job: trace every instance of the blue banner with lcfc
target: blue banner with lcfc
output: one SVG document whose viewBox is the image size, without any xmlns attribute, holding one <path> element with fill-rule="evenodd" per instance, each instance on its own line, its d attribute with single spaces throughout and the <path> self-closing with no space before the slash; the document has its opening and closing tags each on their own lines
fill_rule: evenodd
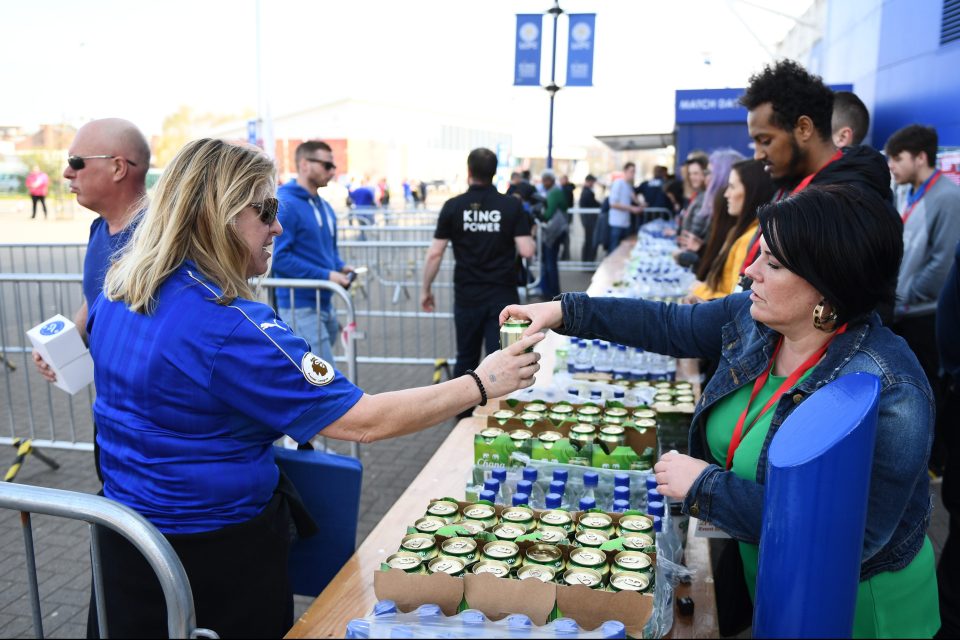
<svg viewBox="0 0 960 640">
<path fill-rule="evenodd" d="M 567 64 L 566 86 L 592 86 L 592 77 L 594 50 L 595 14 L 569 14 L 569 38 Z"/>
<path fill-rule="evenodd" d="M 514 86 L 540 86 L 540 72 L 543 14 L 517 14 L 516 49 L 515 76 Z"/>
</svg>

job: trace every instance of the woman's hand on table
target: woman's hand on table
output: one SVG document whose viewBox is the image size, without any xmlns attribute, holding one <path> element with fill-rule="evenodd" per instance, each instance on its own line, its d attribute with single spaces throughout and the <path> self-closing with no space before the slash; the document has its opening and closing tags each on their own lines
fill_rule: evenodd
<svg viewBox="0 0 960 640">
<path fill-rule="evenodd" d="M 526 337 L 542 331 L 563 327 L 563 317 L 561 303 L 557 301 L 548 302 L 526 305 L 510 305 L 503 309 L 499 317 L 499 321 L 501 326 L 511 317 L 519 319 L 530 320 L 532 324 L 523 332 Z"/>
<path fill-rule="evenodd" d="M 671 451 L 662 456 L 654 467 L 655 477 L 657 481 L 657 491 L 664 496 L 681 500 L 686 498 L 693 483 L 708 465 L 705 461 Z"/>
<path fill-rule="evenodd" d="M 481 362 L 476 371 L 482 382 L 488 397 L 493 398 L 504 396 L 516 390 L 532 386 L 535 380 L 534 376 L 540 368 L 539 362 L 541 355 L 535 352 L 525 353 L 525 350 L 531 348 L 546 336 L 542 333 L 536 333 L 522 339 L 503 350 L 499 350 L 489 355 Z"/>
</svg>

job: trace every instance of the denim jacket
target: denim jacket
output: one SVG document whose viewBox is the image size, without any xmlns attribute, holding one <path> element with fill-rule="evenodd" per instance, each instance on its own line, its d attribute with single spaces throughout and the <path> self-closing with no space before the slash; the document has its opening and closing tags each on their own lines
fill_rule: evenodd
<svg viewBox="0 0 960 640">
<path fill-rule="evenodd" d="M 866 372 L 877 376 L 882 384 L 861 568 L 861 581 L 881 572 L 898 570 L 909 564 L 923 544 L 931 508 L 927 463 L 932 443 L 934 411 L 931 388 L 916 358 L 905 342 L 882 325 L 876 313 L 851 323 L 846 332 L 834 338 L 822 360 L 805 379 L 782 395 L 775 408 L 769 431 L 761 451 L 755 482 L 739 478 L 712 458 L 706 439 L 706 422 L 711 408 L 725 396 L 756 380 L 770 362 L 779 334 L 750 317 L 749 291 L 702 304 L 678 305 L 632 299 L 591 298 L 584 294 L 563 294 L 563 334 L 602 339 L 676 357 L 705 358 L 719 362 L 718 369 L 702 393 L 693 416 L 689 439 L 690 454 L 711 463 L 693 484 L 682 506 L 685 513 L 710 522 L 740 541 L 758 545 L 761 528 L 765 479 L 769 446 L 783 422 L 804 399 L 820 387 L 847 373 Z"/>
</svg>

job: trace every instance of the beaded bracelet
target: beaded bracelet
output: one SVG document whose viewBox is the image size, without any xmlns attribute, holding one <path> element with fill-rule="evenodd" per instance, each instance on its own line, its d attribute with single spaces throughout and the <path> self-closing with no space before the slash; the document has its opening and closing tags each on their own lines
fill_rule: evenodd
<svg viewBox="0 0 960 640">
<path fill-rule="evenodd" d="M 485 388 L 484 387 L 479 376 L 475 371 L 469 369 L 464 372 L 472 376 L 479 388 L 481 394 L 482 400 L 479 404 L 479 406 L 485 406 L 488 400 Z"/>
</svg>

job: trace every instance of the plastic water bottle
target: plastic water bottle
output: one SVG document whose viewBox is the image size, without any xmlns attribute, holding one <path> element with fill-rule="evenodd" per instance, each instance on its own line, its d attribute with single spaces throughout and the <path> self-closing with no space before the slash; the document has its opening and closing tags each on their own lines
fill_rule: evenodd
<svg viewBox="0 0 960 640">
<path fill-rule="evenodd" d="M 505 467 L 498 467 L 493 469 L 491 476 L 500 483 L 498 494 L 498 500 L 500 504 L 509 504 L 510 497 L 513 492 L 507 480 L 507 471 Z"/>
<path fill-rule="evenodd" d="M 546 509 L 560 509 L 562 504 L 562 495 L 554 493 L 548 493 L 545 497 L 545 503 Z"/>
<path fill-rule="evenodd" d="M 580 341 L 578 345 L 574 359 L 574 373 L 583 374 L 591 372 L 592 367 L 592 363 L 588 346 L 586 341 Z"/>
<path fill-rule="evenodd" d="M 624 512 L 629 510 L 629 502 L 625 500 L 614 500 L 613 505 L 612 511 L 620 513 Z"/>
<path fill-rule="evenodd" d="M 637 381 L 646 380 L 647 371 L 646 370 L 644 355 L 644 350 L 635 347 L 630 355 L 630 363 L 629 361 L 630 372 L 629 376 L 631 381 Z"/>
<path fill-rule="evenodd" d="M 630 500 L 630 490 L 629 486 L 615 486 L 614 491 L 613 498 L 614 502 L 621 501 L 626 502 L 629 506 Z"/>
<path fill-rule="evenodd" d="M 612 361 L 612 366 L 613 376 L 615 380 L 625 380 L 629 378 L 630 374 L 630 365 L 627 353 L 627 347 L 624 345 L 617 345 Z"/>
<path fill-rule="evenodd" d="M 580 499 L 588 498 L 593 500 L 595 505 L 598 500 L 599 474 L 594 471 L 586 471 L 582 477 L 582 491 L 578 497 Z"/>
<path fill-rule="evenodd" d="M 579 501 L 579 509 L 582 511 L 587 511 L 593 509 L 597 507 L 595 498 L 588 496 L 583 496 Z"/>
<path fill-rule="evenodd" d="M 599 389 L 591 390 L 590 397 L 591 401 L 598 404 L 603 402 L 603 391 Z"/>
<path fill-rule="evenodd" d="M 528 494 L 518 492 L 513 494 L 512 499 L 512 505 L 514 506 L 529 505 L 530 502 Z"/>
<path fill-rule="evenodd" d="M 579 395 L 579 390 L 576 386 L 572 386 L 567 389 L 567 394 L 574 397 L 578 397 Z"/>
<path fill-rule="evenodd" d="M 545 505 L 545 491 L 543 487 L 538 481 L 538 470 L 533 467 L 525 467 L 522 473 L 524 481 L 530 482 L 532 486 L 528 492 L 531 500 L 531 506 L 537 509 L 542 509 Z"/>
<path fill-rule="evenodd" d="M 666 361 L 666 369 L 667 379 L 670 381 L 675 381 L 677 372 L 677 359 L 670 357 Z"/>
<path fill-rule="evenodd" d="M 612 355 L 609 350 L 609 344 L 603 342 L 598 346 L 598 350 L 594 362 L 594 368 L 595 372 L 603 374 L 608 374 L 612 375 L 613 363 Z"/>
</svg>

